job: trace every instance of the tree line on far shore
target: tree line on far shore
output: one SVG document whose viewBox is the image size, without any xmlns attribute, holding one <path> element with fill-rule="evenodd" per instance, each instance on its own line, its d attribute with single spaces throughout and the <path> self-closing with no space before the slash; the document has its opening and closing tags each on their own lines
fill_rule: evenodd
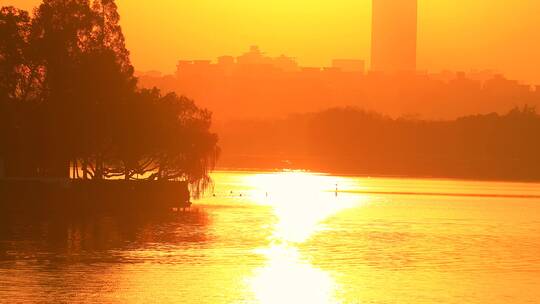
<svg viewBox="0 0 540 304">
<path fill-rule="evenodd" d="M 32 13 L 12 7 L 1 7 L 0 13 L 0 161 L 6 177 L 33 178 L 37 177 L 56 178 L 107 179 L 111 178 L 163 180 L 185 180 L 202 187 L 209 182 L 208 173 L 214 166 L 218 151 L 216 135 L 210 132 L 211 113 L 196 106 L 192 100 L 171 93 L 163 95 L 158 89 L 138 89 L 119 21 L 120 17 L 114 0 L 44 0 Z"/>
<path fill-rule="evenodd" d="M 273 120 L 248 120 L 231 122 L 220 129 L 221 145 L 225 151 L 220 161 L 223 166 L 234 167 L 240 162 L 244 168 L 288 168 L 353 174 L 427 177 L 448 177 L 478 179 L 519 180 L 540 180 L 540 116 L 533 107 L 516 108 L 503 115 L 497 113 L 472 115 L 453 120 L 440 121 L 409 118 L 394 118 L 352 107 L 336 108 L 314 113 L 293 115 L 285 119 Z"/>
</svg>

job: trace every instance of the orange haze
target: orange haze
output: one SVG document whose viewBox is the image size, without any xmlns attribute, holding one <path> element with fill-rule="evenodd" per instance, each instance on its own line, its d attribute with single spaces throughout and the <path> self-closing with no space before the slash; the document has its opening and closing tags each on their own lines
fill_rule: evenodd
<svg viewBox="0 0 540 304">
<path fill-rule="evenodd" d="M 353 58 L 364 59 L 369 63 L 371 19 L 371 0 L 256 0 L 199 0 L 195 1 L 177 0 L 143 1 L 118 0 L 128 46 L 132 53 L 132 59 L 138 70 L 157 70 L 173 73 L 178 59 L 210 59 L 229 54 L 234 55 L 243 52 L 248 45 L 258 44 L 271 55 L 286 54 L 297 58 L 303 66 L 328 66 L 332 58 Z M 540 24 L 537 18 L 540 11 L 540 1 L 534 0 L 419 0 L 418 68 L 422 70 L 438 71 L 444 69 L 468 71 L 472 69 L 492 69 L 505 74 L 509 78 L 540 85 Z M 0 5 L 13 5 L 31 10 L 40 0 L 0 0 Z"/>
</svg>

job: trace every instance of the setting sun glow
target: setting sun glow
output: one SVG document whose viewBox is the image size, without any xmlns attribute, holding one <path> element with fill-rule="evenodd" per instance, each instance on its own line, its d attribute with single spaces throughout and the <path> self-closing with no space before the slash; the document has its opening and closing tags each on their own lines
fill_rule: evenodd
<svg viewBox="0 0 540 304">
<path fill-rule="evenodd" d="M 540 47 L 540 0 L 158 0 L 0 0 L 0 303 L 42 303 L 331 304 L 538 303 L 540 298 Z"/>
<path fill-rule="evenodd" d="M 337 194 L 340 185 L 346 190 L 347 179 L 304 172 L 283 172 L 272 174 L 260 174 L 248 176 L 244 183 L 254 189 L 251 194 L 254 200 L 259 204 L 271 207 L 276 218 L 270 242 L 270 247 L 257 249 L 256 253 L 265 257 L 267 261 L 265 266 L 256 270 L 254 277 L 249 279 L 248 283 L 260 303 L 336 303 L 334 296 L 340 290 L 331 275 L 322 270 L 312 266 L 300 253 L 297 245 L 306 241 L 315 234 L 325 229 L 324 222 L 333 216 L 344 210 L 361 204 L 361 199 Z"/>
<path fill-rule="evenodd" d="M 329 65 L 332 59 L 339 58 L 369 59 L 371 32 L 371 0 L 304 1 L 264 0 L 254 1 L 246 0 L 224 1 L 207 0 L 189 1 L 166 0 L 157 2 L 118 0 L 118 4 L 122 19 L 122 23 L 135 66 L 141 71 L 156 70 L 169 73 L 174 71 L 178 59 L 212 59 L 219 56 L 240 54 L 250 45 L 257 44 L 273 56 L 284 54 L 296 57 L 303 66 L 316 66 Z M 540 11 L 540 2 L 535 0 L 505 1 L 479 0 L 419 0 L 419 28 L 418 63 L 421 70 L 475 70 L 491 69 L 503 73 L 511 78 L 533 83 L 540 83 L 540 77 L 534 67 L 540 66 L 540 57 L 536 56 L 540 51 L 540 26 L 534 13 Z M 39 0 L 1 0 L 0 4 L 6 3 L 30 9 L 38 4 Z"/>
<path fill-rule="evenodd" d="M 354 206 L 360 202 L 348 199 L 346 195 L 337 196 L 336 187 L 341 191 L 347 190 L 345 181 L 340 178 L 304 172 L 284 172 L 275 174 L 263 174 L 252 176 L 244 182 L 258 190 L 256 201 L 260 204 L 271 206 L 276 216 L 276 222 L 273 235 L 273 241 L 280 243 L 287 243 L 304 242 L 313 234 L 324 228 L 324 220 L 343 210 Z"/>
</svg>

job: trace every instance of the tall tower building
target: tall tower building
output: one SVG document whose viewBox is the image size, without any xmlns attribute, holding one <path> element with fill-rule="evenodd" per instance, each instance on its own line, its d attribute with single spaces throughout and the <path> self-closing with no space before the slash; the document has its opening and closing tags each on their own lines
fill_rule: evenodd
<svg viewBox="0 0 540 304">
<path fill-rule="evenodd" d="M 373 71 L 390 73 L 401 72 L 411 72 L 416 70 L 417 34 L 417 0 L 373 0 L 372 23 L 372 36 L 371 69 Z"/>
</svg>

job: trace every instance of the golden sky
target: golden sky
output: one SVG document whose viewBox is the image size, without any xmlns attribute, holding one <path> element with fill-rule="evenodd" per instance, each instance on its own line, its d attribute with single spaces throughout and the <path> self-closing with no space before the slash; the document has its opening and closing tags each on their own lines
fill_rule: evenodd
<svg viewBox="0 0 540 304">
<path fill-rule="evenodd" d="M 297 58 L 302 66 L 327 66 L 333 58 L 360 58 L 369 61 L 371 16 L 371 0 L 153 0 L 117 0 L 122 18 L 122 23 L 132 55 L 132 60 L 138 70 L 159 70 L 172 73 L 178 59 L 212 59 L 221 55 L 239 55 L 254 43 L 271 55 L 286 54 Z M 455 70 L 490 69 L 502 72 L 509 77 L 540 85 L 540 0 L 419 0 L 419 32 L 418 69 L 434 71 L 445 69 Z M 40 0 L 0 0 L 1 5 L 14 5 L 30 10 Z"/>
</svg>

